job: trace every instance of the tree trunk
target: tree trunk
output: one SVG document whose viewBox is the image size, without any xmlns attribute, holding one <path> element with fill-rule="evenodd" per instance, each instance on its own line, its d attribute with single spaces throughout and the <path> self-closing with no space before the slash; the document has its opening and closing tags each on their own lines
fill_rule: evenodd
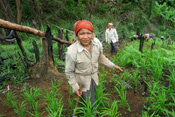
<svg viewBox="0 0 175 117">
<path fill-rule="evenodd" d="M 62 44 L 58 43 L 58 56 L 60 60 L 62 60 L 62 56 L 63 46 Z M 59 36 L 58 34 L 59 38 L 63 38 L 63 29 L 60 29 L 59 32 Z"/>
<path fill-rule="evenodd" d="M 0 5 L 6 20 L 9 21 L 14 22 L 14 20 L 12 16 L 12 14 L 11 7 L 10 9 L 8 2 L 9 4 L 8 0 L 0 0 Z M 10 30 L 5 30 L 7 36 L 10 32 Z"/>
</svg>

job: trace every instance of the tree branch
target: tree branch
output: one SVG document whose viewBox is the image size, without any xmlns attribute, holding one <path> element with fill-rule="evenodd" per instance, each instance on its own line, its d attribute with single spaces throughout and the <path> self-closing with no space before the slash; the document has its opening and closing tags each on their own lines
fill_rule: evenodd
<svg viewBox="0 0 175 117">
<path fill-rule="evenodd" d="M 7 21 L 0 19 L 0 27 L 9 29 L 18 31 L 23 32 L 29 33 L 35 35 L 42 36 L 40 37 L 45 37 L 45 32 L 39 30 L 29 27 L 22 25 L 17 24 Z M 54 40 L 62 44 L 66 44 L 71 45 L 72 43 L 73 42 L 66 41 L 55 36 L 53 36 L 53 40 Z"/>
</svg>

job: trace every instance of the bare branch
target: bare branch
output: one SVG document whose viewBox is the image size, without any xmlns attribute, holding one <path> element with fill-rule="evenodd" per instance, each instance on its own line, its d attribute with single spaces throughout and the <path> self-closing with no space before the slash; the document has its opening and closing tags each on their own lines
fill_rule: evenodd
<svg viewBox="0 0 175 117">
<path fill-rule="evenodd" d="M 15 37 L 12 37 L 12 35 L 14 31 L 12 30 L 11 30 L 8 36 L 4 37 L 2 36 L 1 35 L 0 40 L 4 40 L 3 41 L 7 39 L 13 39 Z"/>
</svg>

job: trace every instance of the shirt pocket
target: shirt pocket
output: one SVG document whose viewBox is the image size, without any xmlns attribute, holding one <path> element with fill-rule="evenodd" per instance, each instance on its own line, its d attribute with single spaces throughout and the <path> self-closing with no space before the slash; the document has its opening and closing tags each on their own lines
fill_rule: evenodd
<svg viewBox="0 0 175 117">
<path fill-rule="evenodd" d="M 76 66 L 76 67 L 79 71 L 83 71 L 87 69 L 88 67 L 88 60 L 84 59 L 77 59 Z"/>
<path fill-rule="evenodd" d="M 98 63 L 100 54 L 100 52 L 98 48 L 95 49 L 97 50 L 94 50 L 92 57 L 93 64 L 94 63 Z"/>
</svg>

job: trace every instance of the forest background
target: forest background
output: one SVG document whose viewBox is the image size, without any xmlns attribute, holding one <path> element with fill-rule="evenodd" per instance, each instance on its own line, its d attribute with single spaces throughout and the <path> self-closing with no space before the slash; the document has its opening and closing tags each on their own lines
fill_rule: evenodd
<svg viewBox="0 0 175 117">
<path fill-rule="evenodd" d="M 51 0 L 53 1 L 47 0 L 21 0 L 21 10 L 22 16 L 21 23 L 26 25 L 28 24 L 32 24 L 31 20 L 35 19 L 39 27 L 44 26 L 48 24 L 54 24 L 63 28 L 73 30 L 73 24 L 78 20 L 87 19 L 85 20 L 90 20 L 93 24 L 95 28 L 95 33 L 97 34 L 101 31 L 105 29 L 108 22 L 113 22 L 119 32 L 123 30 L 125 31 L 127 38 L 135 34 L 137 28 L 141 28 L 141 33 L 152 33 L 158 36 L 173 37 L 175 18 L 175 12 L 174 6 L 175 8 L 174 0 L 131 0 L 133 1 L 127 0 Z M 17 18 L 16 19 L 17 14 L 16 9 L 16 0 L 1 0 L 0 15 L 1 19 L 9 20 L 12 22 L 16 22 Z M 2 31 L 0 31 L 0 35 L 5 35 Z M 6 18 L 8 14 L 9 18 Z M 4 9 L 5 6 L 5 11 Z"/>
</svg>

